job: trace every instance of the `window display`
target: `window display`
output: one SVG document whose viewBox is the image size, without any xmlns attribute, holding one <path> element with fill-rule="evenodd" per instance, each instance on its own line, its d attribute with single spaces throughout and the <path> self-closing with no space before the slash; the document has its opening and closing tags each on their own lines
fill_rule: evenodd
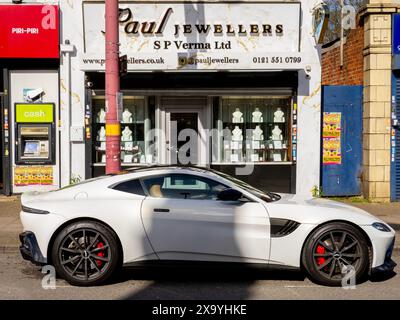
<svg viewBox="0 0 400 320">
<path fill-rule="evenodd" d="M 281 96 L 273 97 L 223 97 L 219 99 L 219 104 L 215 106 L 218 110 L 215 121 L 215 125 L 218 129 L 220 133 L 220 139 L 216 158 L 218 163 L 236 163 L 255 162 L 259 163 L 276 162 L 291 162 L 291 156 L 290 148 L 291 130 L 290 122 L 292 109 L 292 97 Z"/>
<path fill-rule="evenodd" d="M 151 129 L 151 121 L 148 115 L 148 107 L 146 97 L 128 96 L 123 96 L 123 110 L 120 115 L 121 129 L 121 161 L 123 166 L 152 163 L 154 158 L 152 154 L 146 154 L 151 149 L 146 145 L 148 144 L 145 140 L 145 133 Z M 92 101 L 94 120 L 92 123 L 93 131 L 96 135 L 96 139 L 93 143 L 94 154 L 93 159 L 95 165 L 104 165 L 106 161 L 105 150 L 106 152 L 106 135 L 105 124 L 106 120 L 105 103 L 105 96 L 95 96 Z"/>
</svg>

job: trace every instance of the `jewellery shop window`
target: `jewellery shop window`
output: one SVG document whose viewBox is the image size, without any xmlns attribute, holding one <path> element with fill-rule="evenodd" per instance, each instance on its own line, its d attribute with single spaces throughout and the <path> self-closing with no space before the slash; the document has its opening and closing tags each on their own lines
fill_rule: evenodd
<svg viewBox="0 0 400 320">
<path fill-rule="evenodd" d="M 216 125 L 219 131 L 218 156 L 218 162 L 223 163 L 243 163 L 247 162 L 260 163 L 266 163 L 291 162 L 290 138 L 291 126 L 290 127 L 291 114 L 292 97 L 282 97 L 223 97 L 218 100 L 217 114 Z"/>
<path fill-rule="evenodd" d="M 152 127 L 152 121 L 149 110 L 148 97 L 128 96 L 124 96 L 122 114 L 120 115 L 121 131 L 121 162 L 123 166 L 154 163 L 154 155 L 149 153 L 151 149 L 148 142 L 145 137 L 145 132 L 149 132 Z M 105 165 L 106 159 L 106 130 L 105 126 L 106 121 L 105 100 L 104 96 L 93 97 L 92 103 L 93 105 L 93 141 L 94 155 L 93 160 L 95 165 Z"/>
</svg>

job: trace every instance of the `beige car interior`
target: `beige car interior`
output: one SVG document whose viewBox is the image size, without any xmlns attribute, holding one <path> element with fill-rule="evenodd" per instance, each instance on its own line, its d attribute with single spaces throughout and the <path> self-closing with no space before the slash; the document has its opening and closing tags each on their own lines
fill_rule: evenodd
<svg viewBox="0 0 400 320">
<path fill-rule="evenodd" d="M 162 192 L 161 189 L 161 185 L 157 184 L 153 184 L 155 185 L 152 185 L 149 191 L 150 195 L 150 196 L 158 198 L 162 198 L 164 197 Z"/>
</svg>

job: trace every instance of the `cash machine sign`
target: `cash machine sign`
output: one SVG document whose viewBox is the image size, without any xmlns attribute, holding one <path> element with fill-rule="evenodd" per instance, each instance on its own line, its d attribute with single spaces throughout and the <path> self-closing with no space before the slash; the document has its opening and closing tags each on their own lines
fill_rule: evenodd
<svg viewBox="0 0 400 320">
<path fill-rule="evenodd" d="M 54 120 L 54 104 L 16 104 L 16 123 L 52 123 Z"/>
</svg>

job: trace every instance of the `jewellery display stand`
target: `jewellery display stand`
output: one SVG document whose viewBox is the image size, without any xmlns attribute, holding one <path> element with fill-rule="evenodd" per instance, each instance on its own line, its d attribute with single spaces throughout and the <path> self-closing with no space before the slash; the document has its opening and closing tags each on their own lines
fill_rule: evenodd
<svg viewBox="0 0 400 320">
<path fill-rule="evenodd" d="M 101 142 L 105 142 L 106 140 L 106 131 L 104 126 L 101 126 L 101 127 L 97 134 L 97 141 Z"/>
<path fill-rule="evenodd" d="M 278 107 L 276 111 L 274 113 L 274 123 L 285 123 L 285 119 L 284 115 L 285 115 L 281 108 L 282 107 Z"/>
<path fill-rule="evenodd" d="M 263 121 L 263 117 L 262 113 L 259 109 L 258 106 L 256 109 L 255 107 L 255 111 L 252 114 L 252 122 L 255 123 L 262 123 Z"/>
<path fill-rule="evenodd" d="M 221 126 L 224 131 L 224 139 L 221 145 L 223 149 L 221 161 L 225 163 L 248 162 L 284 162 L 288 161 L 290 131 L 290 127 L 285 116 L 290 114 L 290 100 L 288 99 L 275 102 L 275 106 L 271 105 L 271 99 L 248 99 L 231 97 L 233 98 L 221 98 L 220 114 Z M 279 103 L 280 107 L 274 107 Z"/>
<path fill-rule="evenodd" d="M 120 121 L 121 123 L 121 159 L 122 165 L 129 165 L 142 163 L 146 163 L 146 158 L 144 154 L 145 151 L 144 130 L 146 101 L 144 97 L 124 97 L 123 104 L 124 106 Z M 105 100 L 104 96 L 92 97 L 93 113 L 92 129 L 96 136 L 93 142 L 94 143 L 93 150 L 94 154 L 93 159 L 94 164 L 104 165 L 105 161 L 105 153 L 106 149 L 105 142 L 105 112 L 104 110 Z"/>
<path fill-rule="evenodd" d="M 133 121 L 133 116 L 131 112 L 130 113 L 129 109 L 125 108 L 125 109 L 122 114 L 122 123 L 126 124 L 134 122 Z"/>
<path fill-rule="evenodd" d="M 236 108 L 232 115 L 232 123 L 243 123 L 243 114 L 240 110 L 239 108 Z"/>
<path fill-rule="evenodd" d="M 105 123 L 106 121 L 106 113 L 104 108 L 101 108 L 97 113 L 97 117 L 96 122 L 99 123 Z"/>
</svg>

